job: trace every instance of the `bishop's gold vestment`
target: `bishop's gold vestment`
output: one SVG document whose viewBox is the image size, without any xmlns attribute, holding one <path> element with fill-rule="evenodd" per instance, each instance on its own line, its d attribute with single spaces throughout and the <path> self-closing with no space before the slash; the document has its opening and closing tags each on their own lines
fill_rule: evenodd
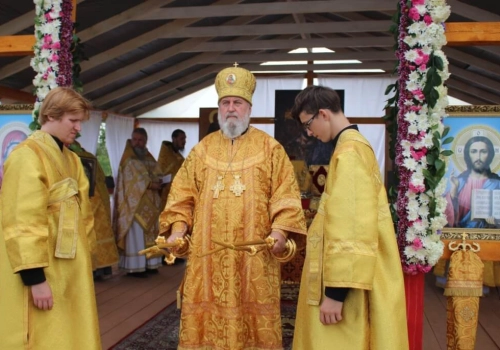
<svg viewBox="0 0 500 350">
<path fill-rule="evenodd" d="M 174 149 L 172 142 L 168 141 L 163 141 L 161 146 L 160 151 L 158 158 L 158 166 L 160 167 L 161 171 L 164 176 L 171 175 L 172 177 L 171 181 L 173 181 L 174 178 L 181 166 L 184 161 L 184 158 L 182 154 Z M 164 185 L 161 192 L 161 204 L 160 208 L 163 210 L 165 206 L 172 182 Z"/>
<path fill-rule="evenodd" d="M 289 232 L 291 236 L 305 233 L 305 225 L 298 188 L 294 175 L 294 170 L 283 148 L 277 141 L 258 129 L 249 126 L 248 131 L 234 140 L 224 137 L 221 131 L 209 134 L 192 150 L 174 179 L 165 210 L 160 217 L 160 231 L 169 235 L 173 223 L 180 221 L 187 223 L 189 231 L 192 235 L 192 244 L 183 284 L 181 322 L 178 349 L 225 349 L 229 350 L 248 349 L 282 349 L 282 335 L 280 313 L 280 265 L 266 249 L 252 256 L 244 252 L 226 249 L 204 257 L 196 256 L 217 247 L 210 241 L 214 239 L 232 243 L 266 238 L 274 228 Z M 245 186 L 244 192 L 238 192 L 236 184 L 238 175 L 241 184 Z M 220 176 L 224 189 L 216 185 Z"/>
<path fill-rule="evenodd" d="M 408 343 L 403 273 L 385 189 L 382 183 L 378 163 L 368 142 L 357 130 L 346 130 L 341 133 L 330 162 L 325 190 L 322 196 L 317 214 L 308 232 L 306 258 L 303 270 L 296 318 L 293 349 L 298 350 L 343 349 L 356 350 L 408 350 Z M 342 319 L 338 324 L 324 325 L 320 322 L 319 307 L 324 297 L 324 287 L 345 287 L 350 289 L 343 305 Z"/>
<path fill-rule="evenodd" d="M 39 350 L 54 350 L 58 349 L 87 350 L 101 349 L 99 330 L 91 263 L 90 246 L 94 244 L 93 218 L 88 195 L 88 181 L 78 157 L 64 146 L 62 152 L 52 136 L 42 131 L 37 131 L 26 140 L 19 144 L 7 159 L 1 193 L 0 276 L 0 348 L 6 350 L 34 349 Z M 30 287 L 24 286 L 18 271 L 33 268 L 42 268 L 52 291 L 54 305 L 51 311 L 43 311 L 34 307 Z"/>
</svg>

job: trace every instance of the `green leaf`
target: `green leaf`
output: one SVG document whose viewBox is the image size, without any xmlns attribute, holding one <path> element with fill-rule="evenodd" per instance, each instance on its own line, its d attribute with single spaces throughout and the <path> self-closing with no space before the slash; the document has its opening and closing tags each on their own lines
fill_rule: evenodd
<svg viewBox="0 0 500 350">
<path fill-rule="evenodd" d="M 445 150 L 440 153 L 440 154 L 444 156 L 449 156 L 453 155 L 454 152 L 450 150 Z"/>
<path fill-rule="evenodd" d="M 444 139 L 442 143 L 443 145 L 451 143 L 454 139 L 453 137 L 449 137 L 445 139 Z"/>
<path fill-rule="evenodd" d="M 389 94 L 392 90 L 394 90 L 396 85 L 395 84 L 390 84 L 386 89 L 385 91 L 385 95 Z"/>
<path fill-rule="evenodd" d="M 442 136 L 442 138 L 446 137 L 446 134 L 447 136 L 450 130 L 450 127 L 448 126 L 447 125 L 444 129 Z"/>
<path fill-rule="evenodd" d="M 440 159 L 436 159 L 436 162 L 435 160 L 434 164 L 438 172 L 445 168 L 445 162 Z"/>
<path fill-rule="evenodd" d="M 444 68 L 444 64 L 443 61 L 440 57 L 436 56 L 433 57 L 433 62 L 436 68 L 440 70 L 441 72 Z"/>
<path fill-rule="evenodd" d="M 438 99 L 439 99 L 439 94 L 436 89 L 432 89 L 428 98 L 428 103 L 431 108 L 434 108 L 436 104 Z"/>
</svg>

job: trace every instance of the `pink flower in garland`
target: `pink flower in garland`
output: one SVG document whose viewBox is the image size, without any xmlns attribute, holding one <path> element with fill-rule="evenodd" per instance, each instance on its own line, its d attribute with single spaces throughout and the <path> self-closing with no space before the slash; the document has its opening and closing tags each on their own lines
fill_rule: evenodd
<svg viewBox="0 0 500 350">
<path fill-rule="evenodd" d="M 409 18 L 415 21 L 419 20 L 420 19 L 420 15 L 417 8 L 413 7 L 409 10 L 408 14 Z"/>
<path fill-rule="evenodd" d="M 427 152 L 427 148 L 423 147 L 422 149 L 418 150 L 414 149 L 413 146 L 412 146 L 410 150 L 411 154 L 415 160 L 419 161 L 424 157 L 426 156 Z"/>
<path fill-rule="evenodd" d="M 413 241 L 412 246 L 415 250 L 419 250 L 423 248 L 423 244 L 420 238 L 415 238 Z"/>
</svg>

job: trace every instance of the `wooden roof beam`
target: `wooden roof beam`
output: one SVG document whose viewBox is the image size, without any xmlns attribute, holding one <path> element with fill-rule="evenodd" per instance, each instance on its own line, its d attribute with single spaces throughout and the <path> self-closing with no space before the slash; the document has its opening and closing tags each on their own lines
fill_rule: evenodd
<svg viewBox="0 0 500 350">
<path fill-rule="evenodd" d="M 0 99 L 4 99 L 3 98 L 11 100 L 18 102 L 28 103 L 31 104 L 35 103 L 35 96 L 32 94 L 22 91 L 2 86 L 0 86 Z"/>
<path fill-rule="evenodd" d="M 191 50 L 185 52 L 234 51 L 252 51 L 256 50 L 283 49 L 288 49 L 290 50 L 302 47 L 310 48 L 317 47 L 327 47 L 331 49 L 337 48 L 358 47 L 393 47 L 395 40 L 391 37 L 362 37 L 358 38 L 338 38 L 318 39 L 302 40 L 304 39 L 282 40 L 261 40 L 249 41 L 239 40 L 219 42 L 210 42 L 201 44 Z"/>
<path fill-rule="evenodd" d="M 178 88 L 193 81 L 197 80 L 206 76 L 214 74 L 227 67 L 225 65 L 212 65 L 182 77 L 167 84 L 159 87 L 140 95 L 133 98 L 125 102 L 111 108 L 111 109 L 116 110 L 123 114 L 129 113 L 132 107 L 139 105 Z"/>
<path fill-rule="evenodd" d="M 479 74 L 451 65 L 450 64 L 449 69 L 451 74 L 456 76 L 463 80 L 465 80 L 473 84 L 478 85 L 488 90 L 497 94 L 500 94 L 500 82 L 483 76 Z"/>
<path fill-rule="evenodd" d="M 155 20 L 177 19 L 184 18 L 199 18 L 229 16 L 270 15 L 302 13 L 332 13 L 364 11 L 390 11 L 395 9 L 394 1 L 390 0 L 380 0 L 376 1 L 370 0 L 337 0 L 335 1 L 298 1 L 284 5 L 282 2 L 267 3 L 211 6 L 213 5 L 201 6 L 179 7 L 171 7 L 162 9 L 144 17 L 144 19 Z"/>
<path fill-rule="evenodd" d="M 371 20 L 367 21 L 336 22 L 314 23 L 302 23 L 298 24 L 294 23 L 284 24 L 262 24 L 233 26 L 227 25 L 196 27 L 186 27 L 178 31 L 170 33 L 166 32 L 160 37 L 165 38 L 182 38 L 205 37 L 245 36 L 264 35 L 275 35 L 298 34 L 337 33 L 372 32 L 388 32 L 392 22 L 389 20 L 376 21 L 378 20 Z"/>
<path fill-rule="evenodd" d="M 445 24 L 446 26 L 446 38 L 448 42 L 447 46 L 469 46 L 492 45 L 500 45 L 500 22 L 450 22 Z"/>
<path fill-rule="evenodd" d="M 195 38 L 186 40 L 180 43 L 159 51 L 145 58 L 135 62 L 120 69 L 116 70 L 111 73 L 84 85 L 85 93 L 91 92 L 125 77 L 130 74 L 132 74 L 178 54 L 187 50 L 195 48 L 200 44 L 208 41 L 210 38 Z M 229 22 L 231 23 L 248 23 L 260 17 L 247 17 L 245 18 L 237 18 Z"/>
<path fill-rule="evenodd" d="M 448 90 L 449 95 L 453 97 L 457 98 L 465 102 L 475 105 L 483 105 L 488 104 L 488 102 L 479 98 L 480 97 L 476 95 L 472 96 L 460 90 L 455 89 L 451 87 Z"/>
<path fill-rule="evenodd" d="M 477 22 L 500 22 L 500 16 L 485 10 L 483 10 L 475 6 L 472 6 L 457 0 L 448 0 L 447 2 L 451 8 L 451 12 L 465 18 L 467 18 Z"/>
<path fill-rule="evenodd" d="M 81 66 L 82 71 L 86 71 L 115 58 L 149 43 L 164 36 L 165 32 L 170 32 L 175 33 L 185 27 L 198 21 L 199 20 L 187 19 L 183 19 L 168 23 L 157 28 L 116 46 L 110 49 L 93 56 L 87 61 L 82 62 Z M 215 3 L 218 4 L 237 3 L 243 0 L 220 0 Z"/>
<path fill-rule="evenodd" d="M 361 61 L 396 60 L 394 52 L 390 51 L 378 51 L 372 50 L 370 51 L 356 52 L 312 53 L 297 54 L 283 53 L 242 54 L 226 54 L 218 56 L 215 60 L 202 58 L 199 63 L 231 63 L 236 62 L 240 63 L 253 62 L 278 61 L 309 61 L 332 60 L 352 60 L 356 59 Z"/>
<path fill-rule="evenodd" d="M 490 61 L 480 58 L 477 56 L 466 53 L 454 48 L 445 46 L 443 49 L 444 53 L 450 58 L 458 61 L 462 63 L 467 65 L 474 66 L 483 70 L 496 74 L 498 74 L 499 70 L 499 65 Z"/>
<path fill-rule="evenodd" d="M 103 21 L 78 33 L 80 39 L 84 42 L 126 23 L 133 19 L 138 18 L 152 11 L 156 10 L 160 7 L 175 0 L 150 0 Z M 30 57 L 24 57 L 10 64 L 4 66 L 0 68 L 0 80 L 15 74 L 30 67 Z"/>
<path fill-rule="evenodd" d="M 460 91 L 468 95 L 473 96 L 479 97 L 486 102 L 490 104 L 500 104 L 500 95 L 493 93 L 487 91 L 480 88 L 475 87 L 468 83 L 461 81 L 457 79 L 452 77 L 446 81 L 446 86 L 455 90 Z"/>
</svg>

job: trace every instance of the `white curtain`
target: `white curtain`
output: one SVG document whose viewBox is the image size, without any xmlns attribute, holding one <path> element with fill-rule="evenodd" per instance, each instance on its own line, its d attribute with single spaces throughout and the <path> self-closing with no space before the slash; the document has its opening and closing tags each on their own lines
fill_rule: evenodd
<svg viewBox="0 0 500 350">
<path fill-rule="evenodd" d="M 274 137 L 274 133 L 275 125 L 274 123 L 270 124 L 251 124 L 252 126 L 265 132 L 271 136 Z"/>
<path fill-rule="evenodd" d="M 344 112 L 347 117 L 379 117 L 385 115 L 384 107 L 388 98 L 384 93 L 388 85 L 394 83 L 397 78 L 379 77 L 318 77 L 318 84 L 338 90 L 344 90 L 345 94 L 345 101 Z"/>
<path fill-rule="evenodd" d="M 106 146 L 108 153 L 114 179 L 116 179 L 118 173 L 119 163 L 125 147 L 127 139 L 129 139 L 134 128 L 134 118 L 121 116 L 112 114 L 109 114 L 106 121 Z"/>
<path fill-rule="evenodd" d="M 252 117 L 274 117 L 275 109 L 275 90 L 300 90 L 305 87 L 306 81 L 304 78 L 256 78 L 256 89 L 253 96 Z"/>
<path fill-rule="evenodd" d="M 84 149 L 88 152 L 96 155 L 98 139 L 100 126 L 102 122 L 102 111 L 91 111 L 90 114 L 89 120 L 83 123 L 82 122 L 81 133 L 80 131 L 81 136 L 77 140 Z"/>
<path fill-rule="evenodd" d="M 197 119 L 196 122 L 177 122 L 145 121 L 139 120 L 140 124 L 148 133 L 148 142 L 147 146 L 151 154 L 157 159 L 159 155 L 162 141 L 171 141 L 171 135 L 174 130 L 179 129 L 183 130 L 186 134 L 186 142 L 185 149 L 181 152 L 185 158 L 194 146 L 198 143 L 199 133 L 199 124 Z"/>
</svg>

